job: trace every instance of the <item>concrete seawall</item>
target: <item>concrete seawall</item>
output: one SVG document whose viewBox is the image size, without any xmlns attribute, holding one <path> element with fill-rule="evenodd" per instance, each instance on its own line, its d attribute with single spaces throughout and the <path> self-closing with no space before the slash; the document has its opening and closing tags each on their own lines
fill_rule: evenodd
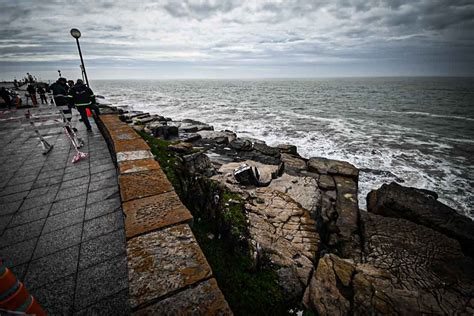
<svg viewBox="0 0 474 316">
<path fill-rule="evenodd" d="M 120 121 L 116 114 L 105 114 L 100 117 L 99 125 L 112 153 L 119 173 L 119 184 L 123 210 L 125 217 L 126 247 L 128 263 L 130 306 L 135 314 L 177 314 L 226 315 L 232 313 L 216 282 L 211 269 L 190 228 L 193 218 L 188 209 L 182 204 L 159 164 L 154 158 L 147 143 L 128 125 Z"/>
</svg>

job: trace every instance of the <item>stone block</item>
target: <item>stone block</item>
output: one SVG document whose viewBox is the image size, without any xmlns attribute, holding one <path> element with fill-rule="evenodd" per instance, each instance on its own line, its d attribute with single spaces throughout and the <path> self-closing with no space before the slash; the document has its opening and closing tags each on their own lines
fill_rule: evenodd
<svg viewBox="0 0 474 316">
<path fill-rule="evenodd" d="M 174 191 L 169 192 L 149 197 L 126 202 L 123 205 L 124 211 L 126 215 L 125 224 L 127 238 L 129 238 L 164 227 L 183 222 L 191 221 L 193 217 L 189 211 L 181 202 L 179 198 Z"/>
<path fill-rule="evenodd" d="M 120 175 L 119 177 L 121 198 L 123 202 L 167 192 L 172 191 L 173 187 L 162 170 L 151 170 L 149 171 Z"/>
<path fill-rule="evenodd" d="M 117 163 L 133 160 L 150 159 L 154 158 L 153 154 L 148 150 L 137 150 L 139 151 L 120 152 L 116 153 L 116 157 Z"/>
<path fill-rule="evenodd" d="M 213 278 L 199 284 L 198 286 L 182 291 L 157 303 L 137 311 L 134 315 L 233 315 L 223 295 L 218 287 L 216 280 Z"/>
<path fill-rule="evenodd" d="M 120 174 L 139 172 L 151 170 L 155 170 L 160 169 L 160 166 L 158 162 L 153 159 L 144 159 L 140 160 L 124 161 L 119 163 L 119 170 Z"/>
<path fill-rule="evenodd" d="M 143 304 L 149 303 L 181 288 L 194 284 L 201 280 L 208 278 L 213 274 L 188 225 L 182 224 L 133 238 L 127 242 L 127 248 L 129 275 L 129 290 L 131 307 L 136 308 Z"/>
<path fill-rule="evenodd" d="M 146 142 L 142 139 L 134 139 L 130 140 L 114 140 L 114 145 L 115 151 L 116 153 L 121 152 L 135 151 L 144 150 L 149 150 L 150 148 Z"/>
</svg>

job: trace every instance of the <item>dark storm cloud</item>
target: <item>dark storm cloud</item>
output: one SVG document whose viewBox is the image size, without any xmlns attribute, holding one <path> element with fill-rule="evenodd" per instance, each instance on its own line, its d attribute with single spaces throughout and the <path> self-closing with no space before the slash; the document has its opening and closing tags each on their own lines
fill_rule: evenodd
<svg viewBox="0 0 474 316">
<path fill-rule="evenodd" d="M 189 64 L 199 67 L 236 67 L 242 65 L 259 68 L 298 65 L 316 66 L 321 64 L 333 66 L 341 71 L 352 65 L 369 65 L 383 69 L 411 69 L 422 64 L 425 69 L 439 69 L 438 64 L 448 65 L 443 71 L 450 72 L 449 65 L 453 65 L 469 74 L 474 74 L 472 59 L 474 52 L 474 2 L 465 0 L 450 1 L 446 0 L 338 0 L 328 1 L 292 0 L 288 1 L 190 0 L 179 1 L 165 0 L 133 2 L 124 0 L 106 1 L 79 0 L 73 1 L 18 1 L 0 0 L 0 70 L 11 69 L 18 64 L 44 65 L 57 64 L 77 64 L 77 51 L 69 33 L 71 27 L 79 27 L 84 35 L 81 41 L 87 60 L 92 66 L 115 65 L 151 66 L 166 62 Z"/>
</svg>

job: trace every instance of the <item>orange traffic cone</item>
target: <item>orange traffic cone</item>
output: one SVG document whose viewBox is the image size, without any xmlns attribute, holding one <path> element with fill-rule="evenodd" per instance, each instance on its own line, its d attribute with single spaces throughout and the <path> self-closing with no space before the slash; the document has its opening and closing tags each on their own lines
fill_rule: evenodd
<svg viewBox="0 0 474 316">
<path fill-rule="evenodd" d="M 20 312 L 32 315 L 42 316 L 46 316 L 45 312 L 34 298 L 26 289 L 23 283 L 18 280 L 11 271 L 0 262 L 0 311 L 5 310 L 11 312 Z"/>
</svg>

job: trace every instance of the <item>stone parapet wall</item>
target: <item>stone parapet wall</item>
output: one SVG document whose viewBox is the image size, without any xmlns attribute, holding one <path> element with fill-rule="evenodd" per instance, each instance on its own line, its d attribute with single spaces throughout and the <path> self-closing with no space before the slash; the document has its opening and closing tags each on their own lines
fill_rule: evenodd
<svg viewBox="0 0 474 316">
<path fill-rule="evenodd" d="M 188 209 L 183 205 L 166 176 L 153 156 L 148 145 L 131 127 L 120 121 L 117 115 L 113 114 L 101 115 L 99 124 L 113 154 L 119 173 L 120 194 L 122 199 L 122 206 L 125 217 L 125 228 L 127 240 L 127 247 L 130 305 L 135 314 L 182 314 L 205 315 L 228 315 L 232 313 L 213 276 L 212 271 L 189 226 L 193 219 Z"/>
</svg>

